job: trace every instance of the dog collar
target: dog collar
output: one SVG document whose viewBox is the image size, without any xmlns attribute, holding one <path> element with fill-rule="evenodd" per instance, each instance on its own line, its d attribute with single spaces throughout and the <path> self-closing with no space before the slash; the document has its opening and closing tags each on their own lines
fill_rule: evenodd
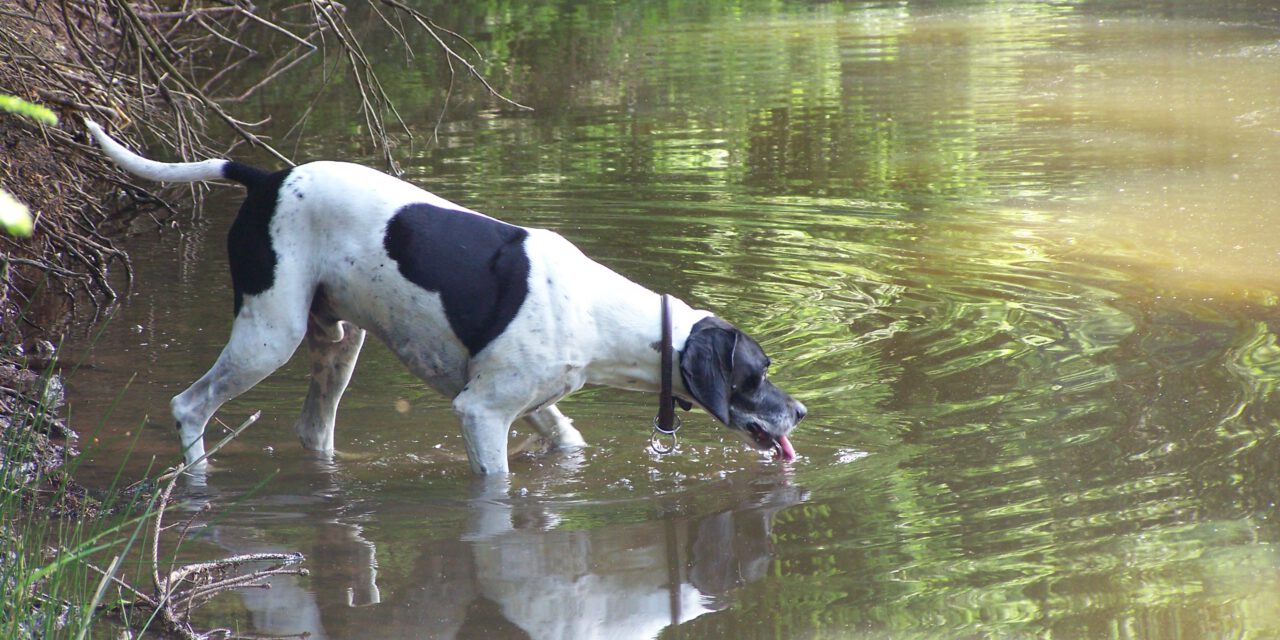
<svg viewBox="0 0 1280 640">
<path fill-rule="evenodd" d="M 650 441 L 650 447 L 657 454 L 664 455 L 674 451 L 679 443 L 676 434 L 683 422 L 675 413 L 675 399 L 673 393 L 673 355 L 672 325 L 669 300 L 670 295 L 665 294 L 661 295 L 660 393 L 658 414 L 655 416 Z M 671 441 L 669 446 L 662 443 L 663 436 L 669 436 Z"/>
</svg>

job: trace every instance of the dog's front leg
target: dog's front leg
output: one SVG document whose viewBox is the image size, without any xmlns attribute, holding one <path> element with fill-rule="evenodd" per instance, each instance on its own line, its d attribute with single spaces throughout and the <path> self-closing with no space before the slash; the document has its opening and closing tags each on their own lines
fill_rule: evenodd
<svg viewBox="0 0 1280 640">
<path fill-rule="evenodd" d="M 476 475 L 504 474 L 509 472 L 507 454 L 509 428 L 517 413 L 494 405 L 494 399 L 469 386 L 453 400 L 454 411 L 458 416 L 471 468 Z"/>
</svg>

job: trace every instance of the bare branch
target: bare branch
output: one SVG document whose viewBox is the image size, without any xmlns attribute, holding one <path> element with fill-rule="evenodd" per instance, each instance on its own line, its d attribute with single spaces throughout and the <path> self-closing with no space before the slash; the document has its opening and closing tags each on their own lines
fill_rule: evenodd
<svg viewBox="0 0 1280 640">
<path fill-rule="evenodd" d="M 126 0 L 113 0 L 123 16 L 133 23 L 137 35 L 141 37 L 155 56 L 154 60 L 172 75 L 173 79 L 193 95 L 197 100 L 221 119 L 244 139 L 252 145 L 262 148 L 289 166 L 294 166 L 293 162 L 260 137 L 247 130 L 244 123 L 234 118 L 219 105 L 205 94 L 188 78 L 174 67 L 155 38 L 150 27 L 141 19 Z"/>
</svg>

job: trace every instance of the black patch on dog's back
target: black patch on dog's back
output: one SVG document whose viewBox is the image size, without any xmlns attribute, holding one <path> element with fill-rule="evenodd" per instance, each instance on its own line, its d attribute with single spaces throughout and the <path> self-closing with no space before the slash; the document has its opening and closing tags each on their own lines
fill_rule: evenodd
<svg viewBox="0 0 1280 640">
<path fill-rule="evenodd" d="M 384 246 L 389 257 L 396 261 L 401 275 L 418 286 L 440 294 L 446 315 L 452 329 L 473 356 L 478 353 L 506 329 L 519 310 L 529 291 L 530 263 L 524 245 L 528 230 L 483 216 L 445 209 L 426 204 L 413 204 L 401 208 L 388 223 L 384 239 Z"/>
<path fill-rule="evenodd" d="M 222 170 L 226 178 L 239 182 L 247 187 L 247 195 L 228 233 L 227 247 L 234 294 L 234 311 L 238 316 L 245 295 L 261 294 L 272 286 L 277 259 L 272 243 L 269 228 L 277 206 L 281 186 L 290 173 L 288 169 L 273 173 L 235 162 L 229 162 Z"/>
</svg>

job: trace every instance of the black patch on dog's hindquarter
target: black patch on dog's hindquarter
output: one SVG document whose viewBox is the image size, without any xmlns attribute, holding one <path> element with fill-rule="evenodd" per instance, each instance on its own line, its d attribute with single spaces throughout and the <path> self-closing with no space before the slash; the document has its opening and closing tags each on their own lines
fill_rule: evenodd
<svg viewBox="0 0 1280 640">
<path fill-rule="evenodd" d="M 419 287 L 440 294 L 446 316 L 453 331 L 474 357 L 506 329 L 519 310 L 529 291 L 530 263 L 524 247 L 528 230 L 480 215 L 441 208 L 427 204 L 413 204 L 401 208 L 388 223 L 383 243 L 388 256 L 395 260 L 401 275 Z"/>
<path fill-rule="evenodd" d="M 235 162 L 229 162 L 223 169 L 223 176 L 247 186 L 247 195 L 228 233 L 227 240 L 228 255 L 234 293 L 234 312 L 238 315 L 246 295 L 258 295 L 272 287 L 277 260 L 269 230 L 279 199 L 281 186 L 290 173 L 288 169 L 273 173 Z"/>
</svg>

